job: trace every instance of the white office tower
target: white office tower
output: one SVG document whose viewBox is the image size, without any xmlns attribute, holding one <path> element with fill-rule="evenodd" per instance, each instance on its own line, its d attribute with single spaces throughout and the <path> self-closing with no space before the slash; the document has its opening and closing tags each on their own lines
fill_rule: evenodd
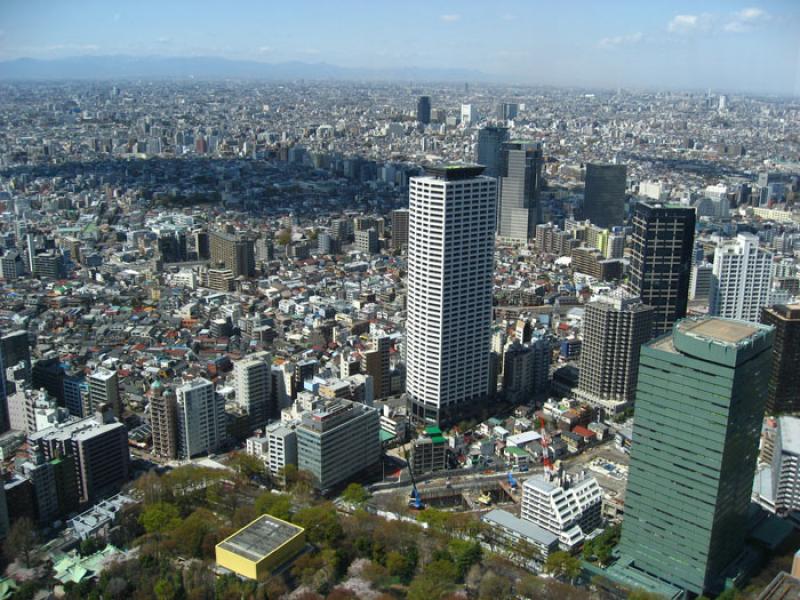
<svg viewBox="0 0 800 600">
<path fill-rule="evenodd" d="M 553 477 L 537 475 L 526 480 L 523 484 L 523 495 L 521 511 L 522 518 L 533 523 L 558 536 L 560 545 L 563 549 L 570 550 L 582 543 L 588 534 L 598 527 L 601 522 L 602 493 L 597 481 L 590 476 L 570 480 L 562 476 Z"/>
<path fill-rule="evenodd" d="M 476 110 L 473 104 L 461 104 L 461 122 L 464 127 L 469 127 L 473 125 L 478 119 Z"/>
<path fill-rule="evenodd" d="M 214 452 L 225 440 L 225 425 L 224 398 L 216 393 L 211 382 L 203 378 L 198 378 L 183 384 L 176 389 L 177 404 L 178 456 L 184 460 L 201 454 Z"/>
<path fill-rule="evenodd" d="M 113 409 L 115 415 L 119 418 L 122 414 L 122 409 L 119 390 L 118 376 L 116 371 L 103 367 L 99 367 L 88 377 L 89 388 L 89 392 L 84 410 L 84 414 L 92 414 L 99 410 L 102 405 L 107 404 Z"/>
<path fill-rule="evenodd" d="M 448 166 L 428 168 L 425 176 L 411 178 L 409 196 L 408 294 L 407 303 L 407 390 L 411 414 L 416 421 L 434 423 L 457 421 L 487 397 L 489 386 L 489 366 L 492 311 L 494 236 L 497 192 L 495 179 L 481 175 L 483 166 Z"/>
<path fill-rule="evenodd" d="M 768 464 L 762 465 L 756 473 L 753 490 L 753 500 L 772 512 L 782 516 L 800 512 L 800 418 L 787 416 L 778 417 L 770 456 L 766 457 L 767 452 L 762 448 L 762 456 L 769 460 Z"/>
<path fill-rule="evenodd" d="M 759 321 L 761 309 L 768 305 L 771 286 L 773 254 L 759 247 L 758 237 L 749 233 L 740 233 L 735 240 L 722 241 L 715 250 L 712 275 L 709 310 L 712 315 L 755 322 Z"/>
<path fill-rule="evenodd" d="M 258 352 L 234 363 L 234 377 L 236 392 L 236 401 L 249 415 L 251 429 L 262 428 L 266 423 L 269 416 L 272 383 L 271 372 L 271 356 L 266 352 Z"/>
</svg>

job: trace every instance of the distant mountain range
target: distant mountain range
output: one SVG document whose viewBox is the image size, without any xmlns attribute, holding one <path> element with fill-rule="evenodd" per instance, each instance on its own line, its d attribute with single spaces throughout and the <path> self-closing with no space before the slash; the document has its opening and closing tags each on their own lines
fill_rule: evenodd
<svg viewBox="0 0 800 600">
<path fill-rule="evenodd" d="M 204 79 L 255 79 L 285 81 L 301 79 L 316 80 L 423 81 L 489 81 L 491 77 L 477 70 L 415 67 L 377 69 L 349 68 L 323 63 L 309 63 L 297 61 L 280 63 L 268 63 L 212 57 L 138 57 L 126 55 L 110 55 L 106 56 L 82 56 L 54 59 L 41 59 L 23 58 L 7 61 L 0 61 L 0 80 L 130 79 L 136 78 L 153 79 L 191 78 Z"/>
</svg>

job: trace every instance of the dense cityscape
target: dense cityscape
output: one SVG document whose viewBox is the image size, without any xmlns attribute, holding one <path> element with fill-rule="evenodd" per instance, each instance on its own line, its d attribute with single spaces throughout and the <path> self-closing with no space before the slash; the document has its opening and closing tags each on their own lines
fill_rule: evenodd
<svg viewBox="0 0 800 600">
<path fill-rule="evenodd" d="M 796 96 L 705 90 L 535 86 L 471 80 L 372 81 L 342 78 L 18 77 L 20 63 L 0 62 L 0 535 L 0 600 L 11 599 L 522 599 L 800 599 L 800 99 Z"/>
</svg>

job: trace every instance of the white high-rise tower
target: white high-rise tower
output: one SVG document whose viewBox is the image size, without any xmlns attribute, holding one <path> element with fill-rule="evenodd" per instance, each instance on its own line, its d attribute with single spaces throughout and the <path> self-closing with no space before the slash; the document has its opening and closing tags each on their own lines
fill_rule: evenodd
<svg viewBox="0 0 800 600">
<path fill-rule="evenodd" d="M 427 169 L 427 175 L 410 179 L 409 209 L 407 352 L 407 391 L 414 420 L 428 422 L 454 421 L 488 395 L 494 261 L 494 234 L 497 197 L 496 179 L 481 175 L 483 166 L 448 166 Z"/>
<path fill-rule="evenodd" d="M 758 237 L 750 233 L 740 233 L 735 240 L 725 240 L 715 250 L 712 272 L 712 278 L 710 294 L 710 313 L 717 316 L 759 322 L 761 309 L 769 304 L 772 274 L 772 253 L 760 248 Z"/>
</svg>

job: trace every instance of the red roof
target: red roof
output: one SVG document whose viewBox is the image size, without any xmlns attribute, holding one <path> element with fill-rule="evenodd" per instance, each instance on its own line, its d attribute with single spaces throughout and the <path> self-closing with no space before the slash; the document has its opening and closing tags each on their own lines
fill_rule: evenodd
<svg viewBox="0 0 800 600">
<path fill-rule="evenodd" d="M 577 426 L 573 428 L 572 432 L 584 438 L 591 438 L 596 436 L 595 432 L 592 431 L 585 427 L 581 426 Z"/>
</svg>

